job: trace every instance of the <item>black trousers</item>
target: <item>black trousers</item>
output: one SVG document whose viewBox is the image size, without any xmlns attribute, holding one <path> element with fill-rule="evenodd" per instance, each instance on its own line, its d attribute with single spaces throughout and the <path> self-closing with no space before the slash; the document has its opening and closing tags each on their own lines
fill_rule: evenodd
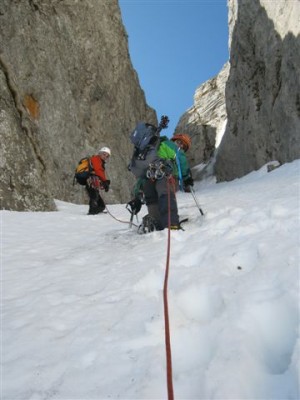
<svg viewBox="0 0 300 400">
<path fill-rule="evenodd" d="M 159 224 L 162 229 L 168 227 L 168 185 L 167 178 L 162 178 L 162 179 L 153 181 L 148 179 L 144 182 L 143 189 L 145 195 L 145 199 L 148 210 L 149 215 L 153 218 L 157 220 L 157 216 L 159 216 Z M 171 225 L 179 225 L 179 220 L 177 204 L 175 193 L 173 185 L 169 182 L 170 198 L 170 213 Z"/>
<path fill-rule="evenodd" d="M 86 185 L 86 189 L 89 196 L 89 210 L 88 214 L 93 215 L 99 214 L 99 213 L 103 212 L 105 208 L 105 204 L 101 196 L 100 197 L 99 189 L 96 189 L 90 186 Z"/>
</svg>

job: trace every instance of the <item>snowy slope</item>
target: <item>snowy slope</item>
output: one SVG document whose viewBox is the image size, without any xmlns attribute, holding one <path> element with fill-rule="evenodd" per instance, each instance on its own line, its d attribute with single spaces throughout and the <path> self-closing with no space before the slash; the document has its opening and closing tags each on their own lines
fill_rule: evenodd
<svg viewBox="0 0 300 400">
<path fill-rule="evenodd" d="M 109 215 L 87 216 L 87 207 L 57 201 L 59 211 L 50 213 L 28 213 L 1 211 L 2 331 L 2 400 L 18 400 L 167 399 L 165 363 L 164 323 L 162 294 L 167 252 L 167 230 L 140 236 L 125 223 L 118 222 Z M 204 219 L 200 214 L 191 195 L 186 193 L 178 193 L 180 215 L 190 217 L 184 231 L 171 232 L 171 254 L 169 284 L 169 310 L 170 316 L 174 391 L 175 399 L 224 400 L 265 399 L 299 399 L 299 235 L 299 187 L 300 159 L 268 173 L 265 167 L 233 182 L 219 184 L 209 183 L 195 185 L 197 197 L 205 213 Z M 129 214 L 124 205 L 108 205 L 109 213 L 123 221 L 128 221 Z M 143 207 L 140 218 L 147 210 Z"/>
</svg>

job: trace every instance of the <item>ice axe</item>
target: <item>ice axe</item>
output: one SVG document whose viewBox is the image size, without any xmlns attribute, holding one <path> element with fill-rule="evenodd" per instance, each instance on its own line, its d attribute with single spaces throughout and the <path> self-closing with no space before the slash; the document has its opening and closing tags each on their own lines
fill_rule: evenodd
<svg viewBox="0 0 300 400">
<path fill-rule="evenodd" d="M 141 209 L 143 202 L 139 197 L 135 197 L 135 198 L 128 202 L 126 206 L 126 208 L 131 214 L 129 226 L 132 227 L 133 222 L 133 218 L 135 215 L 138 223 L 138 217 L 137 215 L 138 213 Z"/>
</svg>

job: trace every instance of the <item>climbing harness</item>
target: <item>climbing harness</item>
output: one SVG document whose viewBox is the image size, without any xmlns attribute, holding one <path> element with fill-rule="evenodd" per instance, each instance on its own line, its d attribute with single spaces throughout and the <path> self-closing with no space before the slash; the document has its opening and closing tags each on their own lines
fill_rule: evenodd
<svg viewBox="0 0 300 400">
<path fill-rule="evenodd" d="M 173 169 L 171 164 L 167 161 L 166 161 L 159 160 L 152 163 L 150 163 L 148 168 L 146 172 L 146 176 L 148 179 L 155 180 L 159 180 L 165 177 L 169 177 L 171 174 Z"/>
</svg>

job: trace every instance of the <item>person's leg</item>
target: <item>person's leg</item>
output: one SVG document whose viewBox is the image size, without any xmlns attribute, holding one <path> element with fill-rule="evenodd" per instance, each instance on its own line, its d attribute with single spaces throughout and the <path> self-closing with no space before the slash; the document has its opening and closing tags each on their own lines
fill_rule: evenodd
<svg viewBox="0 0 300 400">
<path fill-rule="evenodd" d="M 156 188 L 158 196 L 158 206 L 160 214 L 160 222 L 163 228 L 168 228 L 168 206 L 169 208 L 168 199 L 168 186 L 170 193 L 170 214 L 171 226 L 175 227 L 179 227 L 179 220 L 177 204 L 175 193 L 174 186 L 170 181 L 168 182 L 166 177 L 162 179 L 158 180 L 156 184 Z"/>
<path fill-rule="evenodd" d="M 97 204 L 98 212 L 99 213 L 104 211 L 106 206 L 105 205 L 105 204 L 98 190 L 98 200 Z"/>
<path fill-rule="evenodd" d="M 103 211 L 105 207 L 101 206 L 101 202 L 99 200 L 100 196 L 99 194 L 99 190 L 94 188 L 90 186 L 86 186 L 86 189 L 88 193 L 89 197 L 89 210 L 88 214 L 90 215 L 94 215 L 99 213 Z M 102 202 L 103 204 L 103 200 L 101 198 Z"/>
<path fill-rule="evenodd" d="M 158 203 L 154 203 L 156 204 L 149 204 L 147 205 L 148 213 L 151 217 L 152 218 L 156 221 L 160 221 L 160 215 L 158 205 Z"/>
<path fill-rule="evenodd" d="M 143 223 L 149 225 L 153 224 L 153 229 L 148 228 L 150 231 L 155 229 L 156 230 L 161 230 L 162 228 L 160 222 L 160 216 L 158 204 L 158 198 L 156 190 L 156 181 L 146 180 L 143 186 L 143 190 L 145 198 L 145 200 L 148 212 L 148 215 L 143 218 Z"/>
</svg>

